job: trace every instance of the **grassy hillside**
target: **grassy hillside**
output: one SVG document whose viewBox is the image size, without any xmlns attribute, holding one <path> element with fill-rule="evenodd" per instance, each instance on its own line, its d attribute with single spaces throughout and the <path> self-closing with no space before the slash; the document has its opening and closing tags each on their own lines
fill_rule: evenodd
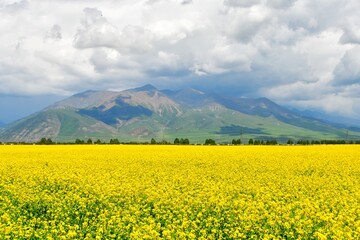
<svg viewBox="0 0 360 240">
<path fill-rule="evenodd" d="M 112 138 L 117 138 L 121 141 L 135 141 L 144 142 L 154 138 L 159 141 L 164 140 L 172 142 L 176 137 L 189 139 L 193 143 L 203 143 L 205 139 L 210 138 L 214 139 L 218 142 L 230 142 L 235 138 L 241 138 L 245 143 L 250 138 L 267 140 L 275 138 L 280 141 L 304 139 L 314 140 L 325 139 L 360 139 L 360 132 L 351 131 L 336 125 L 328 123 L 312 118 L 303 117 L 265 98 L 249 99 L 224 97 L 216 94 L 208 94 L 192 89 L 187 89 L 175 92 L 159 91 L 153 86 L 148 85 L 141 88 L 117 92 L 105 92 L 89 91 L 72 96 L 24 119 L 15 122 L 0 131 L 0 141 L 27 142 L 39 141 L 42 137 L 51 138 L 55 141 L 66 142 L 73 141 L 77 138 L 107 141 Z"/>
</svg>

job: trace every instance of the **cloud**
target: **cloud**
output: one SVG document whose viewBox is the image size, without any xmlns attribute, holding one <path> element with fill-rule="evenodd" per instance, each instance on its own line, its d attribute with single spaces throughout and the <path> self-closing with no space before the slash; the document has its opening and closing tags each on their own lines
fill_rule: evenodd
<svg viewBox="0 0 360 240">
<path fill-rule="evenodd" d="M 268 9 L 261 7 L 256 7 L 249 9 L 247 8 L 234 11 L 230 11 L 228 14 L 229 17 L 227 27 L 227 31 L 228 35 L 241 42 L 247 43 L 251 41 L 261 30 L 267 27 L 270 20 L 269 15 Z"/>
<path fill-rule="evenodd" d="M 76 34 L 74 40 L 74 46 L 79 49 L 85 49 L 102 48 L 102 47 L 119 50 L 119 52 L 131 53 L 142 53 L 151 48 L 151 33 L 141 26 L 129 25 L 120 30 L 115 26 L 109 23 L 107 19 L 103 15 L 101 11 L 95 8 L 84 8 L 85 17 L 82 21 L 81 25 Z"/>
<path fill-rule="evenodd" d="M 24 10 L 29 6 L 29 2 L 26 0 L 17 1 L 9 3 L 6 3 L 6 0 L 5 0 L 3 4 L 0 4 L 0 12 L 2 12 L 10 14 L 15 14 L 19 12 L 20 11 Z"/>
<path fill-rule="evenodd" d="M 51 39 L 54 40 L 61 40 L 62 38 L 61 27 L 59 25 L 55 24 L 46 35 L 45 38 L 45 40 Z"/>
<path fill-rule="evenodd" d="M 0 94 L 29 95 L 40 95 L 44 94 L 65 95 L 89 89 L 122 89 L 149 83 L 165 88 L 194 87 L 225 92 L 237 96 L 266 96 L 283 103 L 290 102 L 294 106 L 305 106 L 360 115 L 354 103 L 359 99 L 360 61 L 356 58 L 360 53 L 359 20 L 360 2 L 356 0 L 196 0 L 140 0 L 108 1 L 83 0 L 79 1 L 61 0 L 26 1 L 4 0 L 0 4 L 0 12 L 2 16 L 0 42 Z M 332 97 L 339 101 L 329 101 Z"/>
<path fill-rule="evenodd" d="M 191 4 L 194 2 L 191 0 L 182 0 L 181 3 L 182 5 L 186 5 Z"/>
<path fill-rule="evenodd" d="M 334 72 L 335 77 L 333 83 L 336 86 L 359 85 L 360 85 L 360 61 L 359 57 L 360 51 L 360 46 L 356 46 L 351 49 L 347 51 L 335 69 Z"/>
<path fill-rule="evenodd" d="M 340 42 L 344 44 L 360 44 L 360 24 L 358 24 L 358 20 L 354 19 L 355 20 L 345 25 L 343 29 L 343 34 L 340 39 Z"/>
<path fill-rule="evenodd" d="M 226 6 L 233 7 L 239 7 L 246 8 L 251 7 L 260 3 L 260 0 L 225 0 L 224 3 Z"/>
<path fill-rule="evenodd" d="M 286 9 L 292 6 L 293 6 L 293 4 L 297 1 L 299 0 L 267 0 L 267 6 L 269 6 L 275 8 L 282 9 Z"/>
<path fill-rule="evenodd" d="M 74 39 L 74 47 L 81 49 L 103 47 L 115 48 L 118 42 L 120 37 L 118 31 L 115 27 L 108 23 L 107 19 L 103 16 L 101 11 L 95 8 L 85 8 L 84 10 L 85 18 L 83 19 Z"/>
<path fill-rule="evenodd" d="M 146 3 L 148 5 L 152 5 L 160 2 L 163 0 L 147 0 Z"/>
<path fill-rule="evenodd" d="M 144 3 L 147 5 L 151 5 L 167 2 L 169 2 L 169 0 L 148 0 Z M 181 4 L 181 5 L 185 5 L 192 4 L 193 2 L 193 0 L 170 0 L 170 1 Z"/>
<path fill-rule="evenodd" d="M 336 94 L 330 94 L 328 95 L 324 95 L 320 98 L 311 100 L 298 101 L 289 103 L 293 106 L 304 109 L 313 109 L 333 114 L 340 116 L 353 116 L 357 119 L 359 117 L 358 113 L 360 109 L 357 105 L 359 98 L 355 99 L 343 97 Z"/>
</svg>

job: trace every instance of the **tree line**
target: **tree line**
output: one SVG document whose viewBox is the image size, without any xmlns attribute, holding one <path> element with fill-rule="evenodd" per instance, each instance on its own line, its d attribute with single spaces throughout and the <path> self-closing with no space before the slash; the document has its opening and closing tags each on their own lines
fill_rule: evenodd
<svg viewBox="0 0 360 240">
<path fill-rule="evenodd" d="M 240 139 L 234 139 L 230 142 L 223 142 L 217 143 L 215 139 L 207 138 L 202 145 L 277 145 L 281 144 L 292 145 L 310 145 L 333 144 L 360 144 L 360 140 L 311 140 L 301 139 L 296 141 L 291 139 L 287 140 L 287 142 L 279 143 L 275 138 L 266 140 L 250 138 L 247 142 L 244 142 Z M 99 139 L 93 140 L 92 138 L 82 139 L 77 138 L 72 142 L 56 142 L 49 138 L 41 138 L 40 140 L 34 143 L 19 142 L 15 142 L 5 143 L 0 142 L 0 144 L 30 144 L 43 145 L 66 144 L 108 144 L 112 145 L 121 144 L 138 144 L 167 145 L 191 145 L 189 138 L 176 138 L 171 142 L 164 140 L 157 141 L 154 137 L 148 142 L 139 142 L 135 141 L 123 142 L 116 138 L 112 139 L 108 141 L 102 141 Z"/>
</svg>

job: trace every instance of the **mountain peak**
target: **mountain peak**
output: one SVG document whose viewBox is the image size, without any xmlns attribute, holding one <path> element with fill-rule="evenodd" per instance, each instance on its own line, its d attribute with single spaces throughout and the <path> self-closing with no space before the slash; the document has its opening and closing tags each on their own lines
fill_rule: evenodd
<svg viewBox="0 0 360 240">
<path fill-rule="evenodd" d="M 96 106 L 105 102 L 109 101 L 114 98 L 116 98 L 119 94 L 118 92 L 106 91 L 99 91 L 89 90 L 84 92 L 76 94 L 68 98 L 51 105 L 49 107 L 45 108 L 45 110 L 52 109 L 58 109 L 71 108 L 76 109 L 87 108 L 92 106 Z"/>
<path fill-rule="evenodd" d="M 269 102 L 274 102 L 269 99 L 265 97 L 259 97 L 261 98 L 256 98 L 260 101 Z"/>
<path fill-rule="evenodd" d="M 194 141 L 201 141 L 208 136 L 213 137 L 220 141 L 227 141 L 239 133 L 240 129 L 247 129 L 246 136 L 259 139 L 277 138 L 286 140 L 311 136 L 315 138 L 331 137 L 336 138 L 343 138 L 347 135 L 342 126 L 322 122 L 313 118 L 306 118 L 279 105 L 267 98 L 237 98 L 212 92 L 208 93 L 189 88 L 185 88 L 177 91 L 165 90 L 159 90 L 153 86 L 148 84 L 141 87 L 118 92 L 106 91 L 86 91 L 72 96 L 54 104 L 43 110 L 28 117 L 2 127 L 0 122 L 0 141 L 37 141 L 43 137 L 50 137 L 58 141 L 68 141 L 78 138 L 97 138 L 107 139 L 118 137 L 125 141 L 129 140 L 142 141 L 153 137 L 159 139 L 166 135 L 169 139 L 181 136 L 191 136 Z M 360 137 L 360 130 L 350 129 L 350 138 L 355 139 Z"/>
<path fill-rule="evenodd" d="M 144 86 L 132 89 L 130 90 L 139 92 L 144 91 L 157 91 L 158 89 L 152 85 L 151 84 L 148 84 L 144 85 Z"/>
<path fill-rule="evenodd" d="M 75 97 L 81 97 L 89 95 L 98 92 L 94 90 L 86 90 L 86 91 L 74 94 L 74 95 L 71 96 Z"/>
</svg>

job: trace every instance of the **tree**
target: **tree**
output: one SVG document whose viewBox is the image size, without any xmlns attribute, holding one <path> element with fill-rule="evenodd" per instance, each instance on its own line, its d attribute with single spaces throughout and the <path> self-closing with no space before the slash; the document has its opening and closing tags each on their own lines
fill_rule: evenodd
<svg viewBox="0 0 360 240">
<path fill-rule="evenodd" d="M 38 143 L 38 144 L 43 145 L 47 144 L 46 143 L 46 138 L 41 138 L 41 139 Z"/>
<path fill-rule="evenodd" d="M 101 144 L 101 140 L 99 139 L 98 138 L 95 142 L 95 144 Z"/>
<path fill-rule="evenodd" d="M 181 138 L 180 140 L 180 144 L 184 145 L 188 145 L 190 143 L 189 140 L 190 139 L 184 138 L 186 139 Z"/>
<path fill-rule="evenodd" d="M 309 145 L 310 144 L 309 140 L 298 140 L 297 144 L 300 145 Z"/>
<path fill-rule="evenodd" d="M 92 144 L 93 142 L 91 138 L 90 137 L 87 141 L 87 144 Z"/>
<path fill-rule="evenodd" d="M 50 145 L 55 143 L 50 139 L 52 138 L 41 138 L 41 139 L 38 143 L 38 144 L 43 145 Z"/>
<path fill-rule="evenodd" d="M 175 138 L 174 143 L 174 144 L 179 145 L 180 144 L 180 140 L 177 138 Z"/>
<path fill-rule="evenodd" d="M 157 143 L 155 139 L 153 138 L 152 138 L 150 143 L 152 144 L 156 144 Z"/>
<path fill-rule="evenodd" d="M 287 142 L 288 145 L 293 145 L 294 144 L 293 140 L 289 139 Z"/>
<path fill-rule="evenodd" d="M 84 144 L 84 140 L 76 139 L 75 142 L 75 144 Z"/>
<path fill-rule="evenodd" d="M 248 142 L 249 145 L 253 145 L 254 143 L 254 141 L 251 137 Z"/>
<path fill-rule="evenodd" d="M 232 142 L 233 145 L 241 145 L 241 139 L 233 139 Z"/>
<path fill-rule="evenodd" d="M 164 145 L 169 144 L 166 140 L 163 140 L 160 142 L 159 143 Z"/>
<path fill-rule="evenodd" d="M 120 144 L 119 140 L 117 139 L 110 139 L 110 144 Z"/>
<path fill-rule="evenodd" d="M 215 140 L 211 139 L 206 139 L 205 141 L 205 145 L 216 145 L 216 144 Z"/>
</svg>

